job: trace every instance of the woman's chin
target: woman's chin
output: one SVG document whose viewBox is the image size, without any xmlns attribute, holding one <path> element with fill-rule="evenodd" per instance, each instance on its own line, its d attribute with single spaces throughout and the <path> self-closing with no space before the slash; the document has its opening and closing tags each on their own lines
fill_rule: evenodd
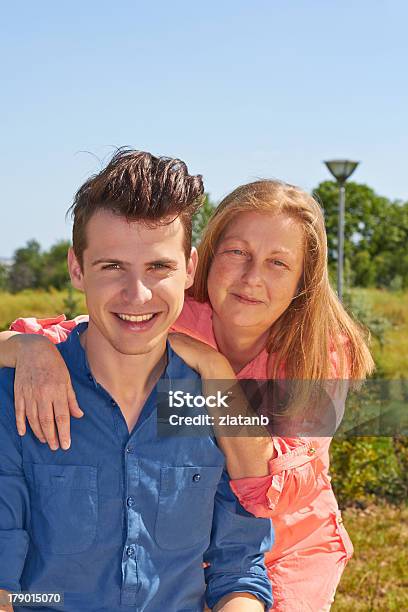
<svg viewBox="0 0 408 612">
<path fill-rule="evenodd" d="M 239 327 L 246 328 L 252 327 L 257 329 L 265 327 L 260 320 L 255 317 L 245 316 L 239 313 L 235 314 L 234 313 L 230 313 L 223 322 L 227 327 L 232 327 L 230 326 L 241 328 Z"/>
</svg>

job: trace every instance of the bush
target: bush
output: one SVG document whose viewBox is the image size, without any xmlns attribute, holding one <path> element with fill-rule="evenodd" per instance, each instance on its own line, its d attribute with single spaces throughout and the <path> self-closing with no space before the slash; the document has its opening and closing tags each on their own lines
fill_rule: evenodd
<svg viewBox="0 0 408 612">
<path fill-rule="evenodd" d="M 332 482 L 340 507 L 355 505 L 364 507 L 375 500 L 381 499 L 397 504 L 406 501 L 408 490 L 408 438 L 403 436 L 394 437 L 354 438 L 342 440 L 334 439 L 331 446 L 331 468 Z"/>
</svg>

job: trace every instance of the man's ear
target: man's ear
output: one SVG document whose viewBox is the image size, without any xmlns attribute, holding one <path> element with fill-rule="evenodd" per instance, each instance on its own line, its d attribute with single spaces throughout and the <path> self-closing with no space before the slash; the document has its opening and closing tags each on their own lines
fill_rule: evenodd
<svg viewBox="0 0 408 612">
<path fill-rule="evenodd" d="M 198 255 L 196 247 L 192 247 L 190 257 L 187 263 L 187 276 L 185 284 L 185 289 L 190 288 L 193 284 L 196 271 L 198 262 Z"/>
<path fill-rule="evenodd" d="M 70 247 L 68 251 L 67 260 L 68 268 L 72 284 L 74 288 L 84 292 L 83 279 L 83 273 L 80 265 L 77 259 L 72 247 Z"/>
</svg>

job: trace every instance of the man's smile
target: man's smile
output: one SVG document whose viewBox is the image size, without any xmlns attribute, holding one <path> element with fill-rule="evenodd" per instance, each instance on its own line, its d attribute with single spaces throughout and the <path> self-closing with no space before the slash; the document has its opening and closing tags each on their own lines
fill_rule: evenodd
<svg viewBox="0 0 408 612">
<path fill-rule="evenodd" d="M 150 319 L 158 313 L 152 313 L 140 315 L 132 314 L 116 313 L 118 317 L 120 317 L 122 320 L 134 322 L 138 322 L 150 320 Z"/>
<path fill-rule="evenodd" d="M 128 331 L 144 331 L 149 329 L 154 326 L 155 323 L 161 313 L 159 312 L 153 312 L 155 313 L 138 314 L 112 313 L 116 318 L 122 327 Z"/>
</svg>

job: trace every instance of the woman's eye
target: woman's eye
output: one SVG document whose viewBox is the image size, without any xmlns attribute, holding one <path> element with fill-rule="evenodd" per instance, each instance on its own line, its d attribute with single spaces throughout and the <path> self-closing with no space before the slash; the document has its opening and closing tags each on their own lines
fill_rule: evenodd
<svg viewBox="0 0 408 612">
<path fill-rule="evenodd" d="M 226 251 L 228 253 L 239 256 L 245 256 L 246 254 L 246 252 L 242 250 L 238 249 L 230 249 Z"/>
<path fill-rule="evenodd" d="M 280 267 L 286 267 L 286 264 L 283 262 L 279 260 L 272 260 L 272 263 L 277 266 Z"/>
</svg>

